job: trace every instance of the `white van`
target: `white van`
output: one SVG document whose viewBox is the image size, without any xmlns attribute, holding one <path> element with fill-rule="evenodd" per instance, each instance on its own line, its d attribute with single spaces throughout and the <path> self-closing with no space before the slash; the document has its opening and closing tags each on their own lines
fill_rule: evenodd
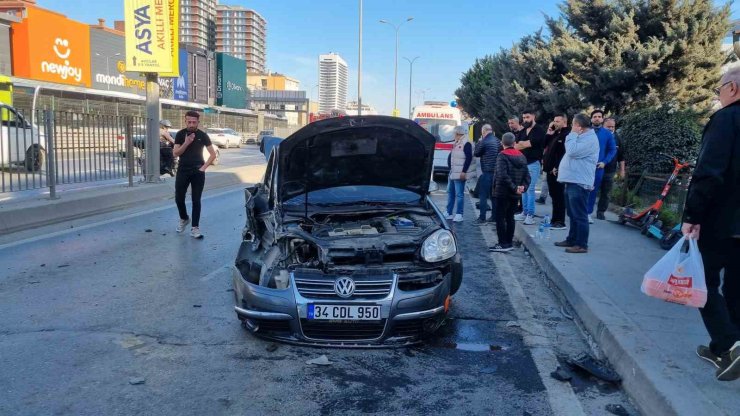
<svg viewBox="0 0 740 416">
<path fill-rule="evenodd" d="M 38 172 L 45 168 L 46 159 L 45 136 L 39 132 L 38 126 L 33 125 L 13 107 L 0 102 L 0 119 L 1 123 L 0 134 L 0 167 L 5 168 L 21 165 L 29 172 Z"/>
</svg>

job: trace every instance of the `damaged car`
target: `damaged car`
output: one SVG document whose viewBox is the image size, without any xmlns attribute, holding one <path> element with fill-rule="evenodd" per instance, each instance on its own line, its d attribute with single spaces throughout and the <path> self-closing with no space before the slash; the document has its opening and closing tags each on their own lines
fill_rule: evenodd
<svg viewBox="0 0 740 416">
<path fill-rule="evenodd" d="M 270 154 L 263 181 L 245 190 L 247 219 L 237 257 L 232 270 L 237 317 L 250 332 L 266 338 L 297 344 L 347 347 L 400 346 L 416 343 L 439 328 L 449 310 L 451 299 L 462 283 L 462 261 L 455 235 L 441 212 L 432 201 L 429 194 L 432 171 L 435 138 L 411 120 L 383 116 L 354 116 L 321 120 L 308 125 L 279 143 Z"/>
</svg>

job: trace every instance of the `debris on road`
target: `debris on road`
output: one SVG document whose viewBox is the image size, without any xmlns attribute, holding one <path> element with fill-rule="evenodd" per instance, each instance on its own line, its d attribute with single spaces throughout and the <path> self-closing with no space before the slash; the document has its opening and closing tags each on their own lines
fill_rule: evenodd
<svg viewBox="0 0 740 416">
<path fill-rule="evenodd" d="M 621 377 L 605 363 L 598 360 L 586 353 L 584 353 L 573 359 L 568 357 L 567 362 L 572 368 L 584 371 L 600 379 L 608 382 L 617 383 L 621 382 Z"/>
<path fill-rule="evenodd" d="M 574 320 L 574 317 L 571 315 L 566 311 L 564 305 L 563 307 L 562 305 L 560 310 L 562 315 L 566 318 L 570 320 Z"/>
<path fill-rule="evenodd" d="M 129 378 L 129 384 L 134 385 L 138 385 L 145 384 L 146 380 L 144 378 L 140 377 Z"/>
<path fill-rule="evenodd" d="M 521 324 L 516 321 L 508 321 L 505 326 L 510 328 L 514 327 L 517 328 L 521 328 Z"/>
<path fill-rule="evenodd" d="M 278 348 L 277 344 L 275 344 L 273 343 L 266 347 L 266 351 L 269 352 L 275 352 Z"/>
<path fill-rule="evenodd" d="M 203 306 L 199 304 L 194 304 L 193 307 L 196 308 L 200 308 Z"/>
<path fill-rule="evenodd" d="M 609 412 L 615 415 L 620 416 L 630 416 L 629 412 L 621 405 L 617 404 L 607 404 L 605 408 Z"/>
<path fill-rule="evenodd" d="M 572 379 L 572 375 L 566 370 L 558 366 L 556 370 L 550 373 L 551 377 L 559 381 L 563 381 L 564 382 L 569 381 Z"/>
<path fill-rule="evenodd" d="M 58 268 L 63 268 L 71 266 L 68 264 L 61 264 L 63 265 L 59 265 Z"/>
<path fill-rule="evenodd" d="M 320 365 L 324 366 L 333 364 L 333 362 L 329 361 L 328 357 L 325 355 L 321 355 L 320 357 L 306 361 L 306 364 Z"/>
<path fill-rule="evenodd" d="M 151 233 L 152 231 L 152 229 L 146 229 L 145 232 L 147 233 Z"/>
</svg>

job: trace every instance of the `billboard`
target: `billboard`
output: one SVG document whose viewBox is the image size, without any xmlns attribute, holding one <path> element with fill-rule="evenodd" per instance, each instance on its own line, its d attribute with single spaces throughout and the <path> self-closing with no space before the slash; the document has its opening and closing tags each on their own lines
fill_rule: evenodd
<svg viewBox="0 0 740 416">
<path fill-rule="evenodd" d="M 188 68 L 188 53 L 184 48 L 179 51 L 179 76 L 173 80 L 174 84 L 174 100 L 188 101 L 189 97 Z"/>
<path fill-rule="evenodd" d="M 179 29 L 180 7 L 180 0 L 167 0 L 169 9 L 170 31 L 172 50 L 172 71 L 168 73 L 160 73 L 160 76 L 165 77 L 177 77 L 181 74 L 180 69 L 179 48 Z"/>
<path fill-rule="evenodd" d="M 170 15 L 168 0 L 124 0 L 124 6 L 126 49 L 126 68 L 130 71 L 161 73 L 171 73 L 173 69 L 173 50 Z"/>
<path fill-rule="evenodd" d="M 13 35 L 12 39 L 13 75 L 19 77 L 42 81 L 79 86 L 89 87 L 91 83 L 90 58 L 90 26 L 68 19 L 64 15 L 33 7 L 27 7 L 26 16 L 21 22 L 12 24 Z"/>
<path fill-rule="evenodd" d="M 246 82 L 247 72 L 246 61 L 231 56 L 223 53 L 216 53 L 217 64 L 216 85 L 217 90 L 216 95 L 216 104 L 222 106 L 240 109 L 245 109 L 247 100 L 247 89 Z"/>
</svg>

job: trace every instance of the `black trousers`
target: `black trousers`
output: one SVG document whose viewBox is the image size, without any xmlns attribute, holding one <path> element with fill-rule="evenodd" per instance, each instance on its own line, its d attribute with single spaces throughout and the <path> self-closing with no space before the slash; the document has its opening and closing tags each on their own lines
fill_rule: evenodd
<svg viewBox="0 0 740 416">
<path fill-rule="evenodd" d="M 499 245 L 506 246 L 512 245 L 515 228 L 514 214 L 519 198 L 501 197 L 496 197 L 496 227 Z"/>
<path fill-rule="evenodd" d="M 200 166 L 180 166 L 177 172 L 175 187 L 175 200 L 179 213 L 180 218 L 184 220 L 189 218 L 185 202 L 185 197 L 189 186 L 191 186 L 192 208 L 192 227 L 198 227 L 201 213 L 201 198 L 205 183 L 205 173 L 199 170 Z"/>
<path fill-rule="evenodd" d="M 604 172 L 604 173 L 599 191 L 598 199 L 597 213 L 604 213 L 608 210 L 610 198 L 610 193 L 613 188 L 615 172 Z"/>
<path fill-rule="evenodd" d="M 717 239 L 707 235 L 702 235 L 698 242 L 702 256 L 708 293 L 706 305 L 700 311 L 703 321 L 711 339 L 710 348 L 717 356 L 729 350 L 735 342 L 740 341 L 740 239 L 735 238 Z M 722 292 L 720 294 L 720 273 L 724 269 L 724 281 L 721 286 Z"/>
<path fill-rule="evenodd" d="M 551 223 L 554 224 L 556 223 L 565 224 L 565 216 L 566 212 L 565 199 L 565 184 L 557 182 L 557 177 L 551 173 L 547 173 L 547 179 L 549 194 L 552 200 L 552 207 L 553 205 Z"/>
</svg>

